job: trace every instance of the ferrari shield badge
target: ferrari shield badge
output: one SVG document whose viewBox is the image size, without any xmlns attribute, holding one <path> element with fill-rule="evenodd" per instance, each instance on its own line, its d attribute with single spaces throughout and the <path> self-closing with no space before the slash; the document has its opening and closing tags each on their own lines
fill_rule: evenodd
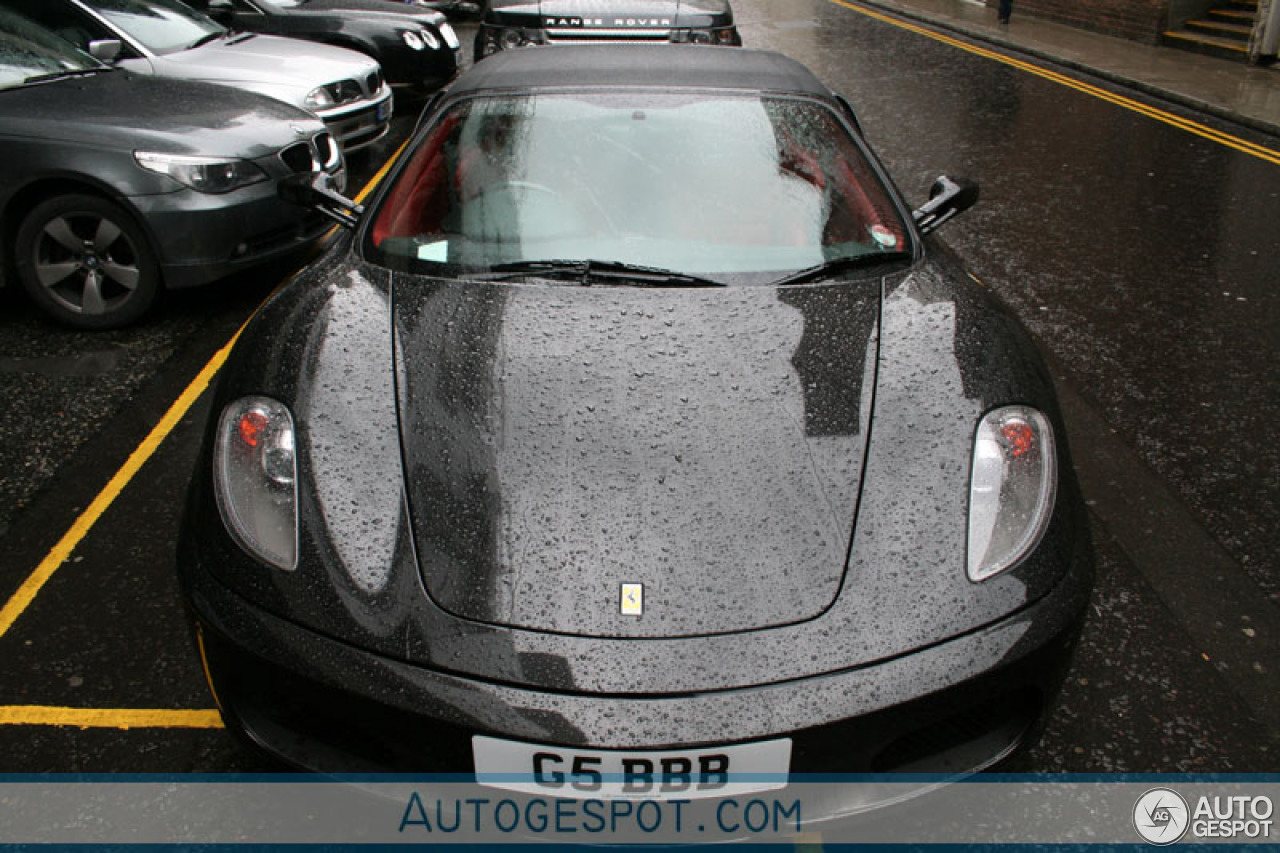
<svg viewBox="0 0 1280 853">
<path fill-rule="evenodd" d="M 621 588 L 620 610 L 622 615 L 640 616 L 643 612 L 643 584 L 637 583 L 622 583 Z"/>
</svg>

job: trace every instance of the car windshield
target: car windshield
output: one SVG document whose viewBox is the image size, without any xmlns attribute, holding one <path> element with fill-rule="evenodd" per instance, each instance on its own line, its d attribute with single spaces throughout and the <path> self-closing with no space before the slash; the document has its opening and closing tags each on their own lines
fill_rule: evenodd
<svg viewBox="0 0 1280 853">
<path fill-rule="evenodd" d="M 536 261 L 591 261 L 643 265 L 730 283 L 761 282 L 860 255 L 873 265 L 880 256 L 900 258 L 910 251 L 908 229 L 880 179 L 843 123 L 827 105 L 809 99 L 742 94 L 626 91 L 476 97 L 461 101 L 437 119 L 373 215 L 364 250 L 371 261 L 436 274 L 490 271 Z"/>
<path fill-rule="evenodd" d="M 35 24 L 16 14 L 0 9 L 0 90 L 16 88 L 71 74 L 94 72 L 106 69 L 101 63 Z"/>
<path fill-rule="evenodd" d="M 87 0 L 87 5 L 156 55 L 184 50 L 224 33 L 226 29 L 206 16 L 195 11 L 177 0 Z"/>
</svg>

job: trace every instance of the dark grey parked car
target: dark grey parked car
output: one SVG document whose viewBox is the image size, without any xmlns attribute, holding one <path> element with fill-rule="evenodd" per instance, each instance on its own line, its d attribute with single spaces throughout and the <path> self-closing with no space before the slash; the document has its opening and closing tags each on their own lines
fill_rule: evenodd
<svg viewBox="0 0 1280 853">
<path fill-rule="evenodd" d="M 908 208 L 859 132 L 853 110 L 803 67 L 776 53 L 683 46 L 611 45 L 504 52 L 470 68 L 426 112 L 404 155 L 361 213 L 348 201 L 327 209 L 354 227 L 248 325 L 220 378 L 182 532 L 178 564 L 216 700 L 229 728 L 290 763 L 322 770 L 476 772 L 481 784 L 558 798 L 661 797 L 687 800 L 778 789 L 801 774 L 903 771 L 960 774 L 993 766 L 1036 737 L 1089 602 L 1093 549 L 1049 374 L 1025 332 L 933 232 L 977 200 L 976 185 L 943 176 L 919 208 Z M 805 803 L 805 821 L 865 809 L 876 801 L 844 791 Z M 310 195 L 301 175 L 283 188 Z"/>
<path fill-rule="evenodd" d="M 279 101 L 222 86 L 149 78 L 106 66 L 21 16 L 0 8 L 0 249 L 7 283 L 19 279 L 39 307 L 67 325 L 97 329 L 121 326 L 143 315 L 161 288 L 197 285 L 308 244 L 324 230 L 324 222 L 276 199 L 276 184 L 281 177 L 319 168 L 344 181 L 342 152 L 318 118 Z"/>
</svg>

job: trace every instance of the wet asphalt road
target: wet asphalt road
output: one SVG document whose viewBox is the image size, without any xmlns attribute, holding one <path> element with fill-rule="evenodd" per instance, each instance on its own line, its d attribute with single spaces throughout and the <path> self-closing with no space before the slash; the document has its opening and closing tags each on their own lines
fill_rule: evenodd
<svg viewBox="0 0 1280 853">
<path fill-rule="evenodd" d="M 738 0 L 735 6 L 746 43 L 784 51 L 808 64 L 856 106 L 867 135 L 910 200 L 921 200 L 938 173 L 964 174 L 981 182 L 984 200 L 944 232 L 977 274 L 1008 301 L 1036 335 L 1058 379 L 1099 551 L 1099 582 L 1081 650 L 1044 738 L 1018 769 L 1089 771 L 1275 771 L 1280 769 L 1280 711 L 1272 700 L 1280 661 L 1280 487 L 1280 403 L 1272 350 L 1278 319 L 1273 258 L 1280 256 L 1280 168 L 1085 94 L 819 0 Z M 0 603 L 9 599 L 201 367 L 289 270 L 282 265 L 196 292 L 173 294 L 159 312 L 134 329 L 89 336 L 45 325 L 11 287 L 0 290 Z M 0 722 L 6 708 L 205 709 L 212 706 L 183 622 L 171 569 L 178 509 L 203 408 L 197 404 L 0 642 Z M 0 771 L 211 771 L 260 769 L 221 729 L 145 727 L 124 730 L 114 716 L 101 726 L 0 725 Z M 395 148 L 388 143 L 352 163 L 358 187 Z M 1277 150 L 1279 141 L 1164 105 L 1167 109 Z"/>
</svg>

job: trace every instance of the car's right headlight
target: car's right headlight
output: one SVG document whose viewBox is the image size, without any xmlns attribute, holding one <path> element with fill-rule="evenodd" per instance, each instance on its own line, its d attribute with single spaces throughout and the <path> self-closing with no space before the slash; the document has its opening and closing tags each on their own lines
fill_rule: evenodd
<svg viewBox="0 0 1280 853">
<path fill-rule="evenodd" d="M 134 157 L 139 166 L 146 170 L 169 176 L 181 184 L 200 192 L 215 194 L 225 193 L 267 179 L 266 173 L 254 163 L 244 160 L 136 151 Z"/>
<path fill-rule="evenodd" d="M 1043 413 L 1027 406 L 1009 406 L 992 411 L 981 419 L 975 437 L 971 472 L 967 559 L 968 578 L 974 582 L 985 580 L 1011 567 L 1024 557 L 1038 544 L 1052 513 L 1057 486 L 1056 453 L 1052 428 Z"/>
<path fill-rule="evenodd" d="M 268 397 L 250 396 L 237 400 L 225 407 L 219 421 L 213 459 L 215 491 L 220 512 L 226 526 L 240 546 L 269 564 L 285 570 L 294 570 L 297 559 L 297 474 L 294 425 L 290 411 L 281 403 Z"/>
</svg>

